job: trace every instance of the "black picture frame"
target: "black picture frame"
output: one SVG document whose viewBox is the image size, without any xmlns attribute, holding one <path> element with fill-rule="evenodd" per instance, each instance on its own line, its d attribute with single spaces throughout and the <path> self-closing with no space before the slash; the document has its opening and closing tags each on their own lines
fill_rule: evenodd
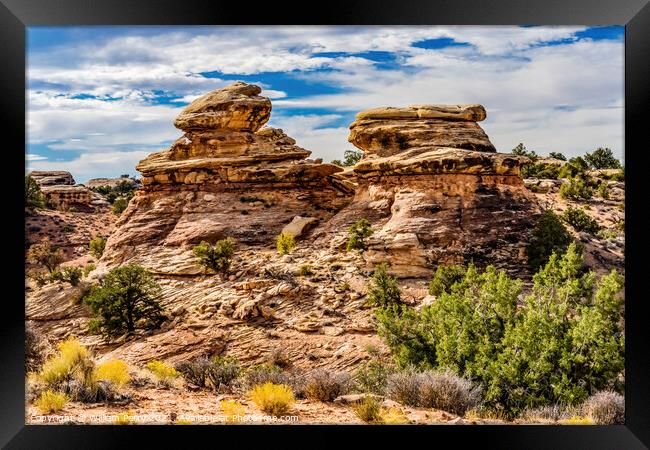
<svg viewBox="0 0 650 450">
<path fill-rule="evenodd" d="M 345 444 L 340 429 L 380 441 L 391 435 L 406 442 L 457 445 L 473 441 L 483 448 L 640 449 L 650 447 L 650 386 L 648 382 L 650 329 L 648 325 L 648 296 L 644 294 L 645 258 L 648 240 L 643 221 L 645 201 L 644 180 L 648 150 L 646 126 L 650 96 L 650 5 L 647 0 L 549 0 L 537 2 L 530 0 L 454 0 L 397 2 L 382 0 L 366 1 L 350 0 L 288 6 L 270 3 L 263 8 L 239 2 L 179 0 L 0 0 L 0 122 L 3 132 L 3 163 L 10 162 L 12 166 L 2 172 L 6 185 L 4 211 L 12 219 L 3 221 L 6 248 L 5 267 L 2 273 L 4 297 L 0 311 L 3 322 L 0 328 L 0 444 L 9 448 L 129 448 L 143 437 L 147 448 L 166 447 L 175 441 L 196 442 L 197 436 L 215 444 L 231 439 L 245 446 L 264 443 L 268 445 L 327 443 L 334 445 Z M 26 163 L 20 159 L 18 149 L 25 146 L 25 61 L 26 27 L 40 25 L 213 25 L 220 24 L 254 24 L 459 25 L 625 25 L 625 122 L 626 216 L 626 424 L 618 426 L 472 426 L 405 427 L 317 426 L 286 427 L 274 426 L 138 426 L 134 427 L 25 425 L 24 396 L 24 304 L 18 300 L 24 293 L 24 265 L 16 263 L 24 256 L 24 246 L 15 238 L 24 234 L 24 210 L 18 190 Z"/>
</svg>

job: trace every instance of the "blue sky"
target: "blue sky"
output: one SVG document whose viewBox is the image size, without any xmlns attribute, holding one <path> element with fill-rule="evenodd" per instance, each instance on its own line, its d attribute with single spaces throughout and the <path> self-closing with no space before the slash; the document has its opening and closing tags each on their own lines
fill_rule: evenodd
<svg viewBox="0 0 650 450">
<path fill-rule="evenodd" d="M 95 177 L 135 174 L 135 164 L 150 152 L 163 150 L 182 133 L 171 125 L 175 116 L 192 99 L 237 80 L 257 83 L 274 104 L 270 125 L 283 128 L 297 143 L 328 162 L 354 146 L 347 142 L 348 127 L 357 111 L 377 106 L 405 106 L 418 103 L 482 103 L 489 116 L 481 125 L 499 151 L 507 152 L 520 142 L 541 154 L 557 150 L 573 157 L 601 146 L 610 147 L 621 160 L 623 156 L 623 83 L 624 29 L 620 26 L 596 27 L 513 27 L 491 26 L 436 27 L 268 26 L 198 27 L 29 27 L 28 32 L 28 134 L 27 157 L 28 169 L 70 170 L 79 183 Z"/>
</svg>

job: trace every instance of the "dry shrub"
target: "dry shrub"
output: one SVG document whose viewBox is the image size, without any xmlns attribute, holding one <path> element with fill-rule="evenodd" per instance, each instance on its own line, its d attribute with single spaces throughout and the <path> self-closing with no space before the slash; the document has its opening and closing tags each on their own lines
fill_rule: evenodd
<svg viewBox="0 0 650 450">
<path fill-rule="evenodd" d="M 388 397 L 406 405 L 439 409 L 459 415 L 463 415 L 467 411 L 478 406 L 481 402 L 481 392 L 479 387 L 475 387 L 471 382 L 457 375 L 449 369 L 439 371 L 417 372 L 411 368 L 404 371 L 392 374 L 388 377 L 387 388 Z"/>
<path fill-rule="evenodd" d="M 305 394 L 307 398 L 323 402 L 330 402 L 340 396 L 349 392 L 352 384 L 350 375 L 344 372 L 338 373 L 329 372 L 324 370 L 314 370 L 308 375 L 305 386 Z"/>
<path fill-rule="evenodd" d="M 364 398 L 353 403 L 352 408 L 356 416 L 363 421 L 367 423 L 372 423 L 376 424 L 383 423 L 381 401 L 373 396 L 365 396 Z"/>
<path fill-rule="evenodd" d="M 246 410 L 244 406 L 239 402 L 235 400 L 222 400 L 220 403 L 222 409 L 227 423 L 234 423 L 240 421 L 240 417 L 244 416 Z"/>
<path fill-rule="evenodd" d="M 613 391 L 601 391 L 589 397 L 583 406 L 584 413 L 598 425 L 602 425 L 625 424 L 625 400 L 623 396 Z"/>
<path fill-rule="evenodd" d="M 448 368 L 442 371 L 432 372 L 425 372 L 418 375 L 420 378 L 420 406 L 429 407 L 453 413 L 459 415 L 464 415 L 467 410 L 477 407 L 481 402 L 481 392 L 479 387 L 475 387 L 471 382 L 457 375 Z"/>
</svg>

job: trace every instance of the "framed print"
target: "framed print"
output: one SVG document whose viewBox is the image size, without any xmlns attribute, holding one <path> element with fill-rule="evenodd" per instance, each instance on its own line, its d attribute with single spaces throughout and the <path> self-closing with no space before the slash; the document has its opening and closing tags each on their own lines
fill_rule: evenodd
<svg viewBox="0 0 650 450">
<path fill-rule="evenodd" d="M 23 170 L 25 202 L 8 202 L 24 220 L 5 236 L 25 235 L 15 252 L 23 265 L 6 264 L 6 282 L 21 291 L 7 297 L 3 332 L 2 441 L 8 448 L 111 447 L 143 432 L 152 442 L 177 438 L 286 440 L 297 434 L 328 439 L 342 428 L 365 437 L 397 433 L 421 439 L 475 440 L 491 448 L 646 448 L 650 441 L 644 288 L 643 180 L 648 69 L 650 7 L 642 0 L 593 4 L 577 0 L 550 5 L 521 2 L 330 3 L 317 14 L 308 10 L 274 11 L 276 15 L 243 13 L 242 5 L 199 2 L 47 2 L 2 0 L 3 112 L 7 159 Z"/>
</svg>

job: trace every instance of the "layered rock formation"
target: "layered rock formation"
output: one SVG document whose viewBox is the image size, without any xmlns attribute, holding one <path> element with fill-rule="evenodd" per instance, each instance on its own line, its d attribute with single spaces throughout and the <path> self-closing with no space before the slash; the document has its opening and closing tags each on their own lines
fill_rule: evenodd
<svg viewBox="0 0 650 450">
<path fill-rule="evenodd" d="M 481 105 L 416 105 L 408 108 L 379 108 L 359 113 L 355 122 L 351 124 L 349 141 L 365 152 L 364 158 L 352 169 L 359 185 L 353 202 L 328 223 L 327 231 L 340 229 L 360 218 L 368 218 L 376 231 L 368 240 L 369 248 L 363 255 L 370 268 L 382 261 L 390 262 L 392 272 L 402 277 L 429 277 L 435 265 L 474 262 L 480 265 L 494 264 L 520 274 L 526 264 L 524 249 L 526 235 L 539 209 L 525 188 L 519 175 L 520 165 L 527 159 L 508 154 L 497 153 L 484 131 L 476 122 L 487 117 Z"/>
<path fill-rule="evenodd" d="M 47 202 L 51 205 L 58 208 L 67 208 L 71 206 L 84 205 L 88 205 L 91 201 L 91 192 L 83 186 L 77 186 L 74 179 L 70 173 L 65 171 L 32 171 L 28 174 L 37 182 L 46 198 Z"/>
<path fill-rule="evenodd" d="M 263 126 L 270 118 L 271 104 L 258 86 L 237 82 L 225 88 L 207 94 L 191 103 L 176 119 L 175 126 L 186 132 L 168 150 L 151 154 L 136 166 L 142 174 L 144 187 L 134 198 L 118 223 L 119 229 L 108 241 L 104 261 L 110 265 L 133 259 L 158 272 L 189 274 L 201 272 L 190 252 L 191 246 L 203 240 L 212 241 L 230 236 L 242 244 L 257 245 L 272 244 L 281 230 L 297 216 L 312 218 L 318 221 L 326 220 L 351 200 L 350 184 L 332 177 L 340 168 L 331 164 L 323 164 L 307 159 L 311 152 L 300 147 L 280 129 Z"/>
</svg>

